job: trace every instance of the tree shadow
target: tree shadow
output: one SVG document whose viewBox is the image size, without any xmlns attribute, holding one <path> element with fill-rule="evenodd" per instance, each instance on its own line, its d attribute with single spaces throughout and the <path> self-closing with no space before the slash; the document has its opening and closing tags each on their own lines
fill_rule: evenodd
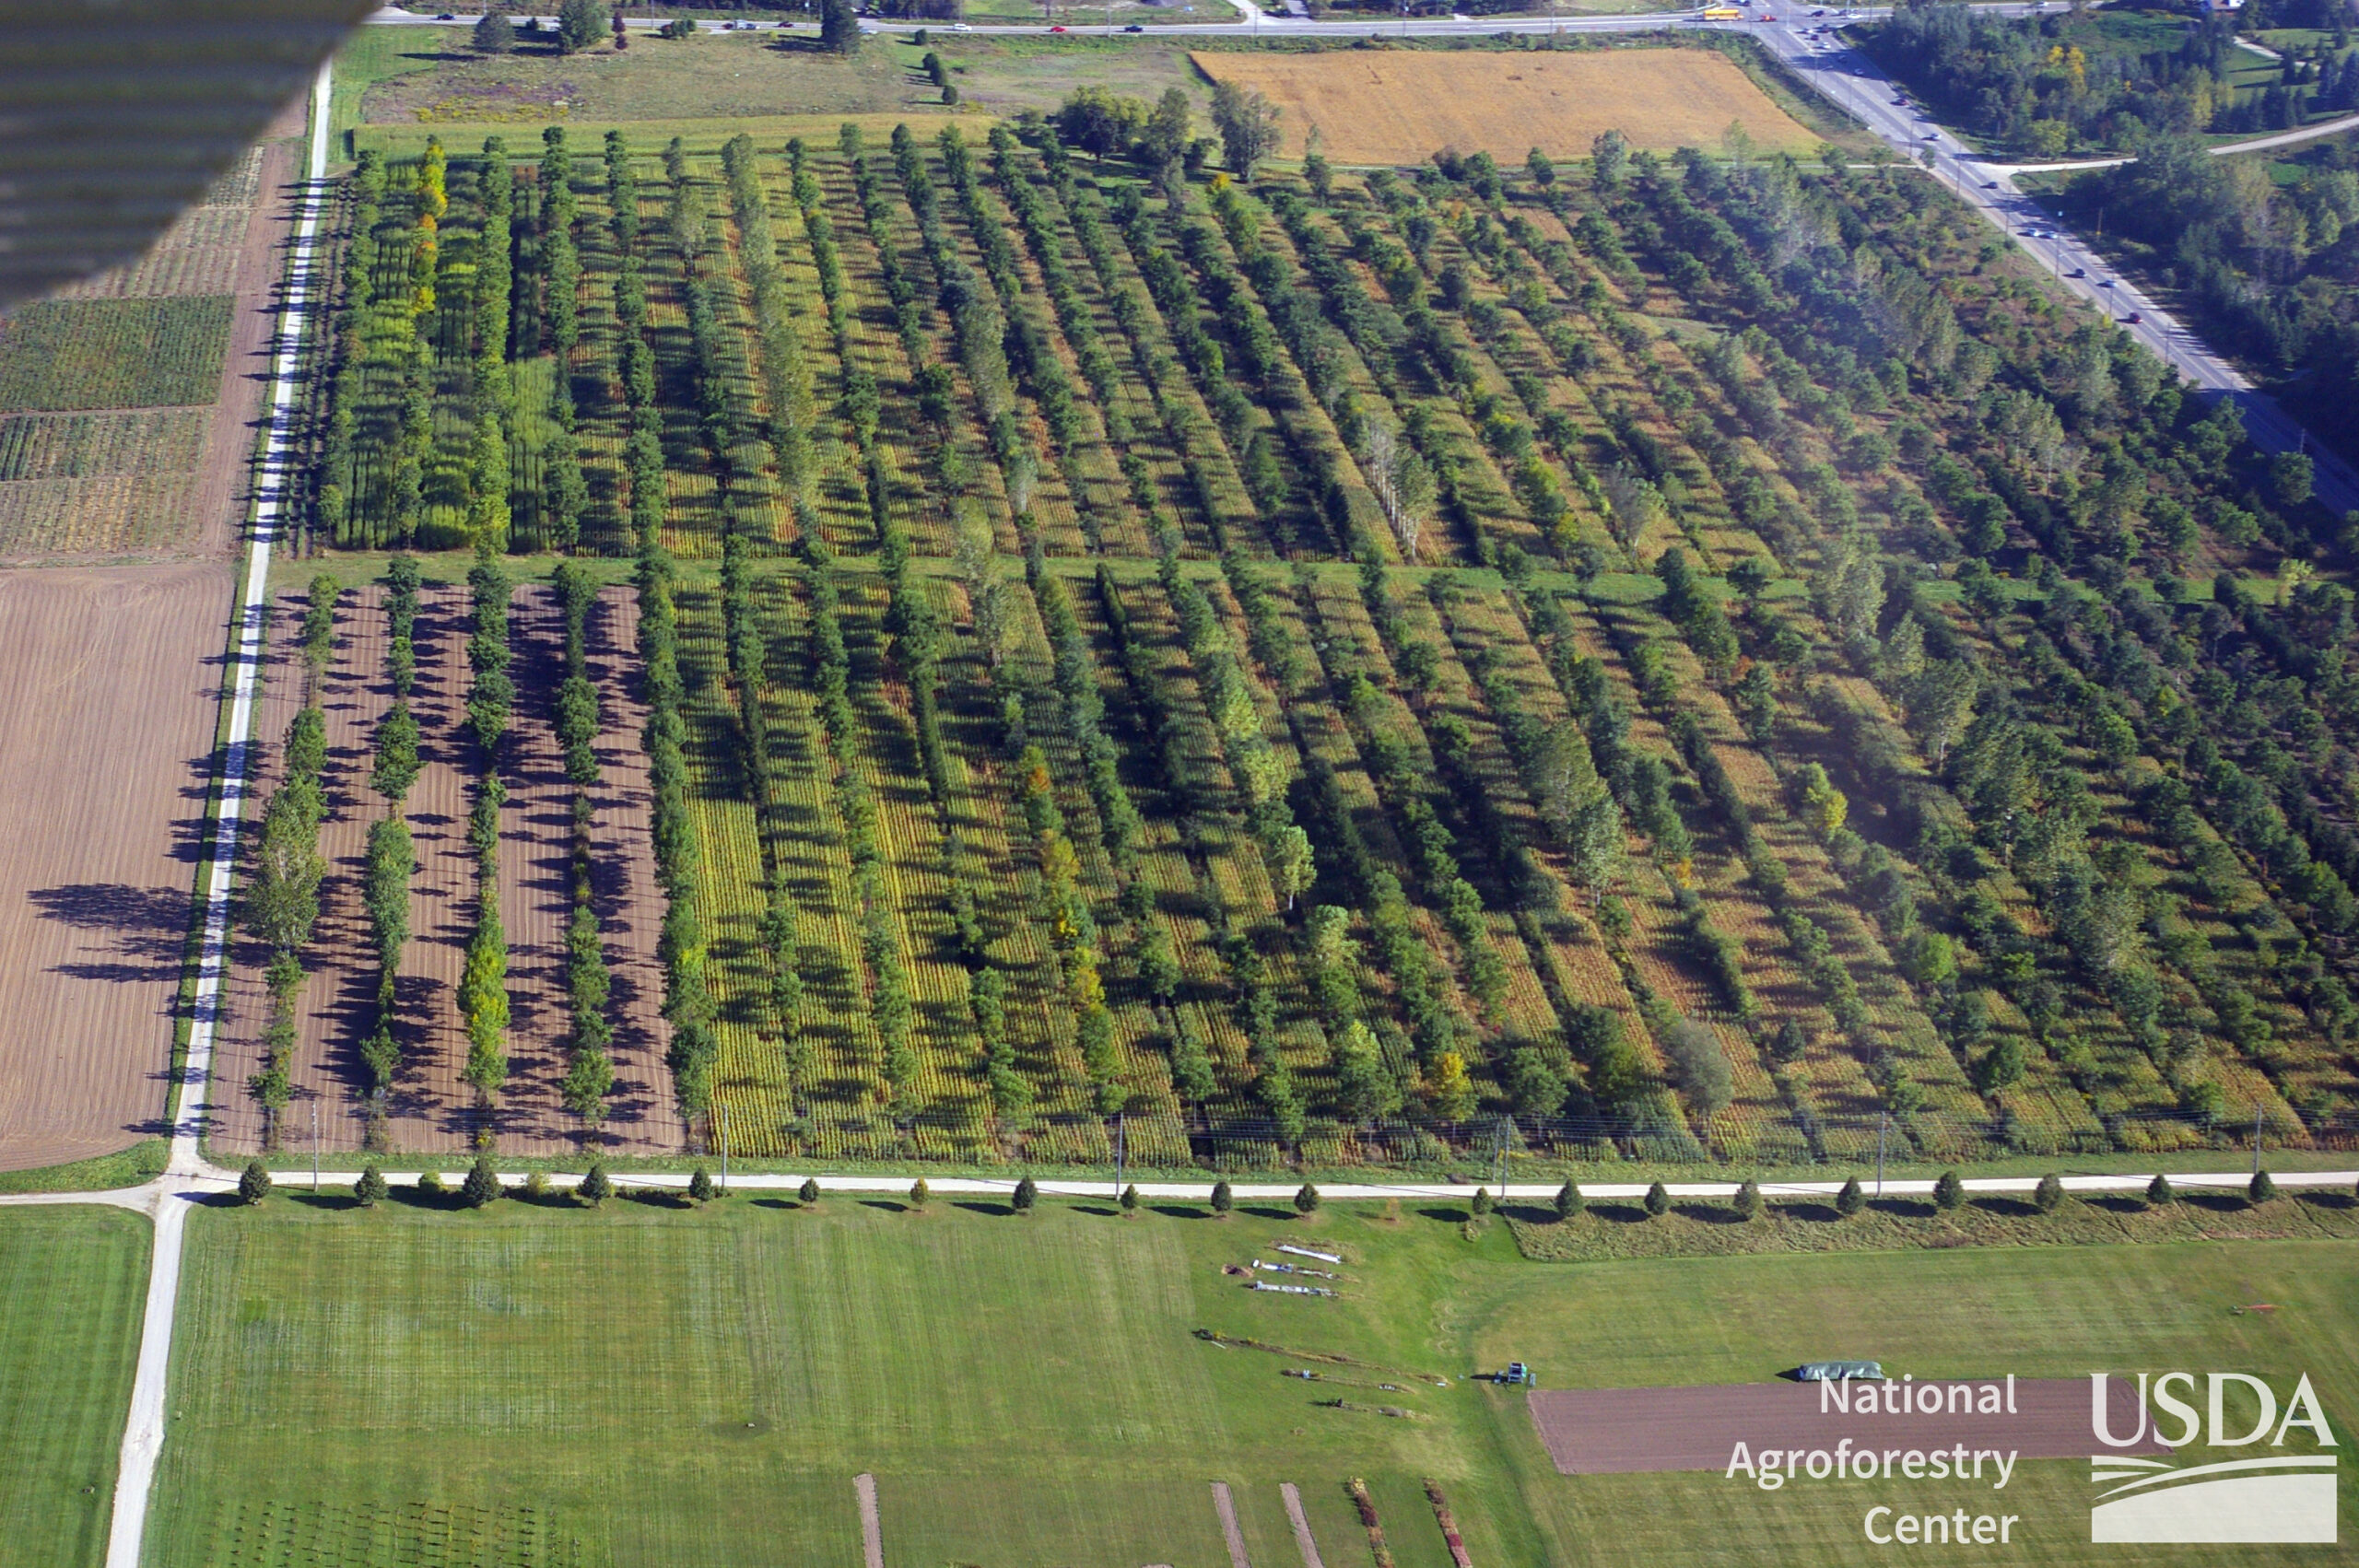
<svg viewBox="0 0 2359 1568">
<path fill-rule="evenodd" d="M 1683 1218 L 1701 1223 L 1722 1226 L 1742 1224 L 1746 1223 L 1732 1208 L 1710 1203 L 1674 1203 L 1672 1212 Z"/>
<path fill-rule="evenodd" d="M 1012 1204 L 990 1202 L 982 1200 L 957 1199 L 949 1205 L 954 1208 L 976 1213 L 1000 1217 L 1012 1216 L 1016 1212 Z"/>
<path fill-rule="evenodd" d="M 1420 1217 L 1448 1223 L 1461 1223 L 1473 1217 L 1470 1210 L 1454 1207 L 1426 1207 L 1416 1211 Z"/>
<path fill-rule="evenodd" d="M 1147 1206 L 1152 1212 L 1177 1219 L 1203 1220 L 1214 1217 L 1209 1208 L 1185 1206 L 1175 1204 L 1152 1204 Z"/>
<path fill-rule="evenodd" d="M 2038 1209 L 2027 1199 L 1994 1195 L 1978 1197 L 1970 1199 L 1971 1206 L 1990 1214 L 2007 1218 L 2023 1218 L 2038 1214 Z"/>
<path fill-rule="evenodd" d="M 2142 1212 L 2151 1207 L 2143 1199 L 2124 1194 L 2092 1194 L 2083 1199 L 2090 1207 L 2117 1215 L 2126 1215 Z"/>
<path fill-rule="evenodd" d="M 1299 1222 L 1303 1217 L 1290 1208 L 1278 1208 L 1256 1206 L 1241 1206 L 1235 1211 L 1255 1217 L 1285 1223 Z"/>
<path fill-rule="evenodd" d="M 858 1200 L 861 1206 L 893 1213 L 904 1213 L 910 1211 L 910 1205 L 904 1202 L 877 1199 L 864 1199 Z"/>
<path fill-rule="evenodd" d="M 1934 1217 L 1940 1212 L 1938 1206 L 1930 1199 L 1915 1199 L 1900 1198 L 1872 1199 L 1866 1206 L 1875 1212 L 1895 1218 L 1928 1219 Z"/>
</svg>

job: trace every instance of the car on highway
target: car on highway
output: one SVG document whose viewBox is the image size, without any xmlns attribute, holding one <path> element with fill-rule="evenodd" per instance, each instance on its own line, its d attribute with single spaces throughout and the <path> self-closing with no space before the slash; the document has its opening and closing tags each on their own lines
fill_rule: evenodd
<svg viewBox="0 0 2359 1568">
<path fill-rule="evenodd" d="M 2134 310 L 2128 313 L 2123 319 L 2126 324 L 2140 324 L 2142 321 L 2142 313 Z"/>
<path fill-rule="evenodd" d="M 1987 190 L 1997 190 L 2000 186 L 2000 181 L 1992 180 L 1984 182 L 1982 189 Z"/>
<path fill-rule="evenodd" d="M 1142 24 L 1133 23 L 1126 26 L 1122 30 L 1129 34 L 1141 34 L 1145 30 Z"/>
<path fill-rule="evenodd" d="M 2097 287 L 2109 289 L 2116 287 L 2117 280 L 2109 278 L 2098 280 Z"/>
<path fill-rule="evenodd" d="M 949 30 L 955 33 L 968 33 L 973 30 L 971 25 L 962 22 L 953 24 Z"/>
<path fill-rule="evenodd" d="M 2085 278 L 2087 275 L 2084 268 L 2075 267 L 2064 274 L 2069 278 L 2077 279 Z"/>
<path fill-rule="evenodd" d="M 1060 34 L 1067 32 L 1068 29 L 1062 25 L 1054 25 L 1048 29 L 1050 33 Z"/>
</svg>

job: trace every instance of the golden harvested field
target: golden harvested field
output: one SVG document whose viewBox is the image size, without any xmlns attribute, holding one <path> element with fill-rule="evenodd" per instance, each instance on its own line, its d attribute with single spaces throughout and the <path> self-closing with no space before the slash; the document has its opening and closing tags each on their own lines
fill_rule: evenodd
<svg viewBox="0 0 2359 1568">
<path fill-rule="evenodd" d="M 1281 110 L 1285 155 L 1300 156 L 1311 127 L 1320 131 L 1324 154 L 1341 163 L 1416 164 L 1442 148 L 1520 160 L 1534 144 L 1554 156 L 1587 156 L 1595 135 L 1620 129 L 1634 146 L 1667 152 L 1687 146 L 1716 148 L 1731 123 L 1741 124 L 1758 148 L 1807 150 L 1822 139 L 1781 111 L 1726 57 L 1696 48 L 1568 53 L 1427 53 L 1358 51 L 1311 55 L 1198 53 L 1191 58 L 1211 77 L 1264 92 Z"/>
</svg>

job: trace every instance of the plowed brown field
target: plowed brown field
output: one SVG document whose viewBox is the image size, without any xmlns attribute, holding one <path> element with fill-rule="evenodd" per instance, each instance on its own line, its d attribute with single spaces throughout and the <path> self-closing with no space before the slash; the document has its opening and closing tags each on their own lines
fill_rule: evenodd
<svg viewBox="0 0 2359 1568">
<path fill-rule="evenodd" d="M 158 1130 L 164 1109 L 173 1009 L 189 927 L 230 586 L 227 565 L 0 573 L 0 667 L 9 673 L 0 722 L 0 1169 L 35 1166 L 100 1154 Z"/>
<path fill-rule="evenodd" d="M 464 834 L 478 758 L 462 725 L 468 683 L 464 593 L 432 585 L 422 591 L 412 705 L 420 723 L 425 767 L 405 804 L 421 869 L 413 883 L 412 935 L 397 986 L 395 1026 L 406 1064 L 390 1104 L 385 1140 L 395 1149 L 444 1153 L 465 1148 L 485 1119 L 461 1074 L 467 1049 L 454 999 L 472 918 L 474 861 Z M 553 699 L 562 674 L 562 621 L 553 596 L 536 584 L 519 590 L 511 613 L 512 671 L 520 694 L 502 768 L 510 790 L 500 845 L 500 906 L 510 953 L 510 1080 L 492 1121 L 503 1151 L 550 1154 L 576 1147 L 579 1124 L 556 1101 L 569 1018 L 562 977 L 564 926 L 569 911 L 570 798 L 553 730 Z M 367 784 L 377 729 L 393 698 L 382 672 L 387 628 L 377 589 L 351 594 L 338 614 L 339 648 L 321 698 L 328 730 L 330 815 L 320 846 L 330 869 L 308 967 L 301 1036 L 283 1141 L 292 1150 L 310 1146 L 315 1113 L 323 1149 L 357 1150 L 366 1135 L 360 1042 L 374 1026 L 376 977 L 359 892 L 368 827 L 387 807 Z M 610 1101 L 607 1146 L 647 1153 L 680 1148 L 683 1131 L 670 1103 L 654 949 L 662 906 L 653 879 L 647 781 L 637 733 L 644 715 L 625 691 L 633 603 L 619 591 L 602 599 L 590 617 L 590 661 L 604 703 L 592 885 L 615 977 L 616 1090 Z M 217 1140 L 237 1151 L 259 1148 L 265 1132 L 261 1110 L 241 1087 L 256 1068 L 265 1010 L 260 950 L 240 949 L 223 1042 L 224 1104 L 217 1108 Z M 272 749 L 264 778 L 276 781 L 278 740 L 302 702 L 299 604 L 278 605 L 257 736 Z"/>
<path fill-rule="evenodd" d="M 1320 54 L 1201 53 L 1190 56 L 1210 78 L 1264 92 L 1281 110 L 1285 155 L 1299 157 L 1314 127 L 1330 159 L 1356 164 L 1414 164 L 1445 148 L 1520 161 L 1534 145 L 1555 156 L 1587 156 L 1597 135 L 1617 128 L 1635 147 L 1668 152 L 1687 146 L 1716 149 L 1732 122 L 1764 150 L 1807 150 L 1822 139 L 1785 113 L 1727 58 L 1697 48 L 1598 52 L 1353 52 Z"/>
</svg>

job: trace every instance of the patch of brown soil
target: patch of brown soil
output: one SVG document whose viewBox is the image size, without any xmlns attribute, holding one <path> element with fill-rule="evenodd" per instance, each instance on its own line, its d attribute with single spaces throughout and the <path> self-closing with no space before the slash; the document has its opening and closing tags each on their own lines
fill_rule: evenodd
<svg viewBox="0 0 2359 1568">
<path fill-rule="evenodd" d="M 230 576 L 225 564 L 0 573 L 0 667 L 10 673 L 0 728 L 0 1169 L 38 1166 L 107 1153 L 159 1131 L 208 779 Z"/>
<path fill-rule="evenodd" d="M 469 683 L 465 593 L 431 584 L 421 592 L 413 702 L 426 766 L 405 804 L 420 868 L 412 886 L 411 936 L 396 987 L 394 1030 L 404 1046 L 405 1070 L 390 1100 L 385 1140 L 395 1149 L 448 1153 L 468 1148 L 486 1117 L 461 1075 L 468 1053 L 455 997 L 475 909 L 475 862 L 464 836 L 481 757 L 463 727 Z M 519 589 L 511 609 L 512 672 L 519 692 L 501 773 L 509 790 L 499 852 L 501 919 L 509 945 L 510 1080 L 489 1121 L 506 1153 L 555 1155 L 578 1147 L 579 1125 L 557 1102 L 569 1022 L 563 974 L 564 929 L 570 911 L 571 795 L 554 733 L 554 698 L 562 675 L 562 619 L 553 593 L 534 584 Z M 330 870 L 313 944 L 285 1147 L 307 1148 L 316 1113 L 322 1149 L 357 1151 L 367 1134 L 362 1042 L 376 1024 L 376 972 L 360 891 L 369 827 L 388 807 L 368 784 L 378 729 L 393 699 L 383 673 L 387 628 L 379 589 L 357 590 L 339 612 L 339 650 L 321 694 L 330 754 L 325 785 L 331 811 L 320 845 Z M 593 611 L 589 646 L 606 715 L 593 802 L 592 883 L 614 977 L 616 1082 L 606 1126 L 606 1147 L 640 1153 L 676 1152 L 684 1133 L 671 1105 L 655 944 L 663 904 L 653 876 L 649 794 L 638 730 L 645 716 L 626 692 L 631 600 L 617 591 Z M 266 954 L 241 948 L 222 1037 L 224 1092 L 215 1138 L 230 1150 L 258 1149 L 266 1132 L 261 1110 L 241 1087 L 257 1067 L 267 1006 L 259 974 Z M 268 750 L 264 789 L 280 777 L 279 743 L 302 701 L 299 598 L 276 605 L 256 735 Z"/>
</svg>

